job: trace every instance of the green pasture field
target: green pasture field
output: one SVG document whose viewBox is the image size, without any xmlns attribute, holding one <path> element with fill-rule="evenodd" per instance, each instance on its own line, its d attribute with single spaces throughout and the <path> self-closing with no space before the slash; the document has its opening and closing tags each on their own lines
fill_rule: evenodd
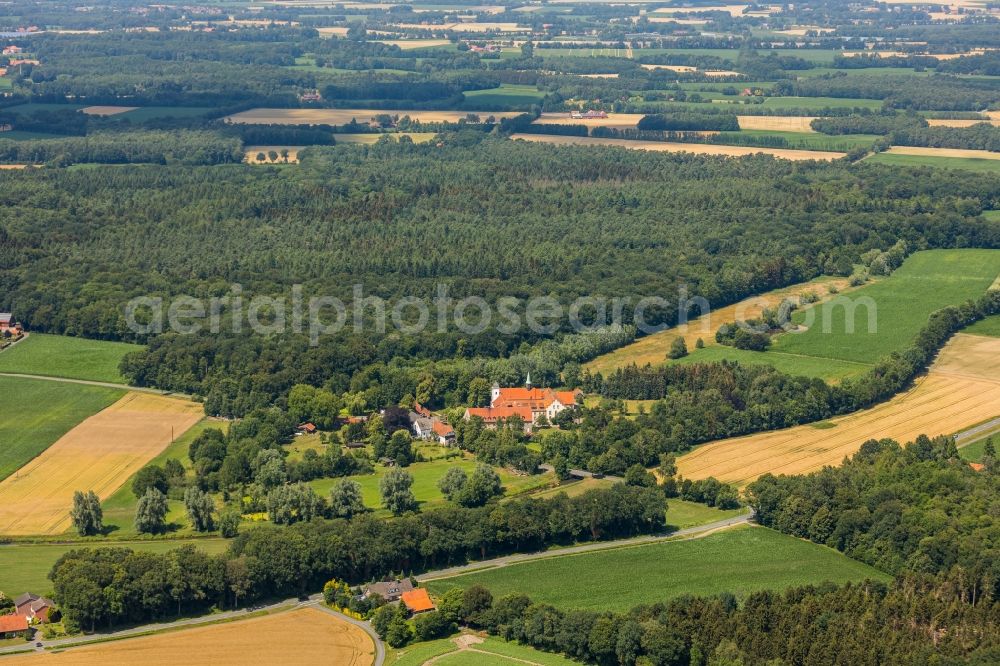
<svg viewBox="0 0 1000 666">
<path fill-rule="evenodd" d="M 992 173 L 1000 173 L 1000 159 L 985 159 L 896 154 L 892 153 L 878 153 L 867 158 L 863 161 L 874 163 L 908 167 L 927 167 L 959 169 Z"/>
<path fill-rule="evenodd" d="M 125 380 L 119 371 L 120 360 L 130 352 L 141 350 L 142 346 L 133 344 L 36 333 L 31 333 L 23 340 L 0 353 L 0 372 L 47 376 L 125 384 Z"/>
<path fill-rule="evenodd" d="M 132 478 L 102 503 L 105 527 L 111 528 L 111 536 L 138 536 L 134 526 L 135 513 L 138 500 L 132 492 Z M 206 418 L 193 426 L 147 464 L 163 466 L 167 460 L 172 458 L 178 460 L 187 471 L 193 467 L 187 452 L 191 442 L 207 429 L 213 428 L 220 429 L 224 432 L 228 429 L 228 422 L 217 419 Z M 182 502 L 178 500 L 168 500 L 168 508 L 167 523 L 173 533 L 194 534 Z"/>
<path fill-rule="evenodd" d="M 522 105 L 529 106 L 540 101 L 546 94 L 539 91 L 532 85 L 501 84 L 499 88 L 475 90 L 464 92 L 465 102 L 469 107 L 481 109 L 486 105 Z"/>
<path fill-rule="evenodd" d="M 70 544 L 51 544 L 45 543 L 0 545 L 0 590 L 10 598 L 29 591 L 38 594 L 52 594 L 52 585 L 48 578 L 48 574 L 54 564 L 64 553 L 75 548 L 86 547 L 126 547 L 139 551 L 158 553 L 163 553 L 187 544 L 193 544 L 211 555 L 224 552 L 228 546 L 228 541 L 220 538 L 203 538 L 186 540 L 168 539 L 113 542 L 90 540 L 84 543 Z"/>
<path fill-rule="evenodd" d="M 734 49 L 696 48 L 690 49 L 670 48 L 651 48 L 647 49 L 634 49 L 635 58 L 648 55 L 675 55 L 712 56 L 735 62 L 739 55 L 739 51 Z M 831 49 L 760 49 L 757 53 L 763 57 L 773 53 L 778 56 L 790 56 L 797 57 L 812 63 L 832 65 L 834 56 L 838 51 Z"/>
<path fill-rule="evenodd" d="M 744 597 L 751 592 L 766 589 L 779 590 L 794 586 L 831 581 L 838 583 L 866 579 L 890 580 L 888 575 L 826 547 L 785 535 L 767 528 L 738 527 L 695 539 L 592 552 L 511 565 L 428 582 L 424 585 L 433 593 L 439 595 L 451 588 L 480 584 L 490 589 L 496 597 L 514 593 L 528 594 L 535 602 L 546 602 L 564 608 L 624 611 L 637 605 L 659 602 L 681 594 L 711 595 L 728 592 Z"/>
<path fill-rule="evenodd" d="M 963 330 L 964 333 L 993 337 L 1000 337 L 1000 315 L 995 315 L 982 320 Z"/>
<path fill-rule="evenodd" d="M 912 68 L 873 67 L 853 69 L 841 69 L 830 67 L 818 67 L 807 70 L 797 70 L 790 73 L 800 78 L 812 78 L 834 74 L 845 74 L 848 76 L 860 75 L 871 76 L 913 75 L 918 76 L 929 76 L 935 73 L 933 69 L 927 69 L 923 71 L 918 71 Z"/>
<path fill-rule="evenodd" d="M 858 98 L 810 97 L 782 96 L 783 97 L 766 97 L 763 106 L 769 109 L 809 109 L 818 110 L 826 108 L 865 108 L 873 110 L 881 109 L 883 104 L 881 100 Z"/>
<path fill-rule="evenodd" d="M 415 478 L 411 489 L 422 511 L 447 502 L 437 485 L 450 467 L 460 467 L 470 474 L 475 470 L 476 462 L 470 458 L 453 458 L 414 463 L 404 469 Z M 554 478 L 551 473 L 532 475 L 516 475 L 506 470 L 498 469 L 507 497 L 514 495 L 549 486 Z M 380 513 L 384 512 L 379 489 L 379 481 L 389 469 L 380 464 L 375 464 L 375 473 L 347 477 L 361 484 L 364 504 Z M 328 496 L 331 488 L 340 479 L 319 479 L 309 482 L 320 496 Z"/>
<path fill-rule="evenodd" d="M 708 505 L 677 499 L 672 499 L 668 501 L 667 516 L 667 525 L 674 529 L 681 529 L 703 525 L 730 518 L 736 517 L 747 512 L 746 508 L 741 508 L 725 510 L 707 506 Z"/>
<path fill-rule="evenodd" d="M 21 141 L 43 139 L 52 139 L 65 138 L 65 135 L 61 135 L 52 133 L 14 130 L 0 134 L 0 139 L 17 141 Z"/>
<path fill-rule="evenodd" d="M 782 138 L 786 140 L 790 148 L 810 150 L 822 150 L 846 152 L 858 147 L 868 148 L 880 137 L 875 135 L 845 135 L 835 136 L 806 132 L 788 132 L 765 130 L 720 131 L 722 137 L 732 137 L 735 141 L 738 136 L 753 136 Z"/>
<path fill-rule="evenodd" d="M 40 454 L 74 426 L 113 403 L 125 394 L 122 390 L 100 387 L 69 384 L 48 380 L 0 376 L 0 443 L 0 481 Z M 10 350 L 0 353 L 5 356 Z"/>
<path fill-rule="evenodd" d="M 769 365 L 781 372 L 789 375 L 819 378 L 831 382 L 836 382 L 848 377 L 865 372 L 871 366 L 868 364 L 834 359 L 782 353 L 778 351 L 757 352 L 738 349 L 722 345 L 711 345 L 699 350 L 695 350 L 687 356 L 672 362 L 686 364 L 719 362 L 723 360 L 737 361 L 744 365 L 763 364 Z"/>
<path fill-rule="evenodd" d="M 982 216 L 988 220 L 995 221 L 1000 221 L 1000 210 L 990 210 L 988 211 L 983 211 Z"/>
<path fill-rule="evenodd" d="M 901 351 L 910 345 L 933 311 L 983 295 L 1000 273 L 1000 250 L 930 250 L 913 254 L 889 277 L 859 289 L 845 296 L 852 303 L 864 303 L 859 299 L 871 299 L 877 306 L 874 324 L 877 330 L 868 331 L 868 315 L 864 306 L 855 309 L 855 334 L 846 331 L 847 308 L 829 304 L 818 305 L 815 323 L 805 333 L 781 335 L 773 346 L 775 352 L 867 363 L 872 363 L 894 351 Z M 824 333 L 823 318 L 828 318 L 830 332 Z"/>
</svg>

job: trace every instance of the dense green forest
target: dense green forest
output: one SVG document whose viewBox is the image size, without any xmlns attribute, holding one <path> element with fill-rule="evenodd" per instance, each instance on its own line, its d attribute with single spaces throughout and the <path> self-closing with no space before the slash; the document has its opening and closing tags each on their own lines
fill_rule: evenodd
<svg viewBox="0 0 1000 666">
<path fill-rule="evenodd" d="M 674 323 L 681 289 L 716 306 L 825 273 L 848 275 L 861 253 L 905 239 L 911 247 L 1000 246 L 1000 224 L 977 216 L 997 203 L 991 177 L 947 172 L 929 180 L 919 173 L 870 167 L 860 172 L 843 164 L 801 166 L 763 156 L 734 160 L 601 149 L 599 161 L 574 148 L 556 149 L 493 138 L 472 131 L 447 135 L 443 145 L 386 144 L 363 148 L 312 148 L 295 171 L 234 166 L 193 167 L 145 166 L 121 170 L 44 170 L 1 174 L 7 215 L 0 226 L 0 307 L 13 308 L 30 329 L 110 339 L 136 339 L 126 326 L 123 305 L 133 296 L 224 296 L 238 283 L 246 295 L 288 296 L 292 285 L 302 284 L 304 296 L 334 296 L 350 303 L 359 284 L 365 296 L 434 298 L 441 283 L 455 299 L 477 294 L 488 301 L 550 294 L 565 303 L 581 295 L 630 298 L 623 311 L 628 324 L 638 298 L 659 295 L 672 305 L 645 312 L 648 325 Z M 471 336 L 456 330 L 409 335 L 348 327 L 311 348 L 305 333 L 270 337 L 231 332 L 227 325 L 219 335 L 163 335 L 127 363 L 126 374 L 139 383 L 207 395 L 222 387 L 232 404 L 219 413 L 239 413 L 269 404 L 297 382 L 363 392 L 370 384 L 356 373 L 375 362 L 396 366 L 446 359 L 507 356 L 540 335 L 524 326 L 509 334 L 492 329 Z M 429 396 L 430 404 L 461 404 L 468 390 L 445 363 Z M 414 390 L 420 372 L 411 372 L 407 383 L 381 398 L 393 403 Z M 57 197 L 71 216 L 59 215 L 46 202 Z M 562 320 L 556 331 L 572 332 Z"/>
</svg>

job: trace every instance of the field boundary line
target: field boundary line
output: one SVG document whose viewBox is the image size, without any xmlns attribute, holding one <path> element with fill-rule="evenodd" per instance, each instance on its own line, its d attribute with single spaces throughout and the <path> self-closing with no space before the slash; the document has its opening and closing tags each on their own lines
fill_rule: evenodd
<svg viewBox="0 0 1000 666">
<path fill-rule="evenodd" d="M 190 400 L 191 396 L 187 394 L 146 387 L 138 387 L 125 384 L 78 379 L 48 375 L 18 373 L 0 372 L 0 377 L 9 377 L 27 379 L 33 379 L 69 383 L 138 392 Z"/>
<path fill-rule="evenodd" d="M 694 540 L 733 527 L 750 524 L 754 514 L 752 510 L 741 515 L 701 525 L 681 529 L 665 534 L 647 535 L 611 541 L 588 543 L 564 548 L 524 554 L 514 554 L 444 569 L 416 576 L 419 583 L 446 579 L 483 571 L 548 559 L 581 555 L 599 551 L 618 550 L 645 546 L 665 542 Z"/>
</svg>

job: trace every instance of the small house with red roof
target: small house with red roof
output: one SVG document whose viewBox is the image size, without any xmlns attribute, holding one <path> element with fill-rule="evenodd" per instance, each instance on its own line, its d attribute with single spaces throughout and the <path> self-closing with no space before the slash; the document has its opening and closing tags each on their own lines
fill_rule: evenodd
<svg viewBox="0 0 1000 666">
<path fill-rule="evenodd" d="M 19 636 L 23 636 L 29 629 L 28 621 L 26 617 L 15 614 L 10 615 L 4 615 L 0 616 L 0 639 L 11 639 Z"/>
<path fill-rule="evenodd" d="M 402 593 L 401 600 L 404 606 L 413 614 L 432 611 L 436 608 L 429 596 L 427 590 L 423 588 L 418 588 Z"/>
</svg>

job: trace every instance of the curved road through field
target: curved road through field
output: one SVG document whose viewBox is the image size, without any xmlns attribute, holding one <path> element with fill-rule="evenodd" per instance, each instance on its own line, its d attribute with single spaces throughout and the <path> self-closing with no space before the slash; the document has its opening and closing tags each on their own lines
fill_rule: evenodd
<svg viewBox="0 0 1000 666">
<path fill-rule="evenodd" d="M 115 631 L 94 633 L 86 636 L 42 641 L 43 648 L 34 648 L 34 642 L 0 648 L 0 657 L 6 654 L 21 653 L 30 650 L 43 651 L 50 648 L 64 648 L 146 635 L 157 632 L 209 625 L 224 621 L 237 620 L 244 616 L 254 616 L 262 612 L 276 612 L 312 606 L 363 629 L 371 638 L 375 646 L 375 657 L 374 666 L 383 666 L 386 652 L 384 644 L 368 622 L 360 621 L 328 608 L 322 601 L 322 595 L 314 594 L 303 600 L 289 599 L 270 604 L 170 622 L 146 625 Z M 720 530 L 749 522 L 753 514 L 749 512 L 742 515 L 667 533 L 603 542 L 590 543 L 566 548 L 532 553 L 510 555 L 497 558 L 439 570 L 416 577 L 421 581 L 433 580 L 455 576 L 479 570 L 500 567 L 537 560 L 589 552 L 656 543 L 669 540 L 698 538 Z"/>
<path fill-rule="evenodd" d="M 375 647 L 375 655 L 373 666 L 383 666 L 386 652 L 384 644 L 369 623 L 357 620 L 329 608 L 323 603 L 321 594 L 316 594 L 303 601 L 289 599 L 271 604 L 254 606 L 249 608 L 164 623 L 145 625 L 117 631 L 99 632 L 81 637 L 74 637 L 52 640 L 41 640 L 43 647 L 35 648 L 35 641 L 0 648 L 0 657 L 6 654 L 19 654 L 29 650 L 42 652 L 50 648 L 66 648 L 142 636 L 159 632 L 217 624 L 224 621 L 238 621 L 242 616 L 255 617 L 262 612 L 277 612 L 310 607 L 323 611 L 360 628 L 371 638 Z"/>
</svg>

